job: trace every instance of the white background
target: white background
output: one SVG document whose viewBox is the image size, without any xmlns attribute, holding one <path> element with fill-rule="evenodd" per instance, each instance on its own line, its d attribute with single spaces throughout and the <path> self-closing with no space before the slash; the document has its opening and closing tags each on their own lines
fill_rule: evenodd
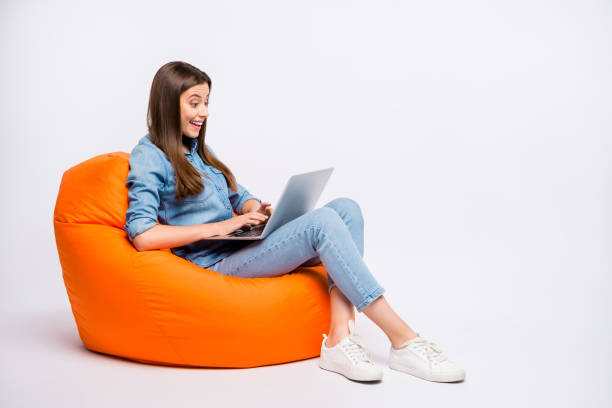
<svg viewBox="0 0 612 408">
<path fill-rule="evenodd" d="M 12 0 L 0 4 L 0 113 L 2 193 L 0 400 L 2 406 L 172 406 L 290 405 L 311 407 L 351 403 L 355 406 L 443 406 L 610 406 L 611 263 L 612 47 L 612 7 L 609 1 L 293 1 L 53 2 Z M 396 311 L 416 330 L 439 345 L 468 371 L 466 382 L 455 384 L 430 383 L 386 368 L 383 382 L 372 385 L 356 383 L 317 368 L 318 359 L 246 370 L 177 369 L 140 364 L 89 352 L 80 343 L 64 285 L 53 233 L 52 214 L 63 171 L 98 154 L 130 150 L 146 132 L 146 111 L 151 80 L 159 67 L 172 60 L 184 60 L 207 72 L 212 79 L 207 141 L 245 187 L 274 206 L 290 174 L 334 166 L 334 172 L 317 206 L 342 195 L 359 202 L 365 216 L 365 259 Z M 361 313 L 356 324 L 377 363 L 385 366 L 389 344 L 382 332 Z"/>
</svg>

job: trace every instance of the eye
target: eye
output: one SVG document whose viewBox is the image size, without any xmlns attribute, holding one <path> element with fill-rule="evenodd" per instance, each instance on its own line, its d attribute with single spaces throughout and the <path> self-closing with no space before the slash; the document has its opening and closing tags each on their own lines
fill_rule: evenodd
<svg viewBox="0 0 612 408">
<path fill-rule="evenodd" d="M 193 102 L 190 104 L 194 107 L 197 106 L 197 102 Z"/>
</svg>

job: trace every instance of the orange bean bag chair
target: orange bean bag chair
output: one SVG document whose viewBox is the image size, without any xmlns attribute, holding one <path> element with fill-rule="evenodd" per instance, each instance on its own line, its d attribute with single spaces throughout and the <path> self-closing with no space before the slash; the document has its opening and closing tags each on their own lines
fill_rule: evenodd
<svg viewBox="0 0 612 408">
<path fill-rule="evenodd" d="M 123 228 L 128 204 L 126 180 L 129 169 L 129 153 L 115 152 L 94 157 L 64 171 L 54 211 L 54 231 L 64 281 L 80 338 L 87 349 L 146 363 L 180 366 L 249 367 L 287 362 L 319 356 L 322 334 L 328 332 L 330 308 L 327 273 L 322 264 L 299 268 L 286 275 L 267 278 L 243 278 L 227 276 L 201 267 L 175 255 L 169 249 L 138 252 L 130 242 Z"/>
</svg>

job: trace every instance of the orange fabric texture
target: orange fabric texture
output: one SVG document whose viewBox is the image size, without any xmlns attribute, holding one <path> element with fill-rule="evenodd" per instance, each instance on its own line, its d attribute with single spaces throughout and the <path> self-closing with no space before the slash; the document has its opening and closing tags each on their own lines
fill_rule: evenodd
<svg viewBox="0 0 612 408">
<path fill-rule="evenodd" d="M 54 230 L 63 277 L 80 338 L 89 350 L 149 363 L 184 366 L 231 367 L 252 367 L 318 357 L 323 334 L 328 332 L 330 307 L 326 269 L 321 264 L 311 267 L 301 267 L 284 276 L 251 279 L 226 276 L 201 267 L 171 253 L 169 249 L 138 252 L 130 242 L 124 229 L 128 190 L 125 184 L 129 168 L 129 153 L 115 152 L 94 157 L 69 169 L 63 174 L 54 211 Z"/>
</svg>

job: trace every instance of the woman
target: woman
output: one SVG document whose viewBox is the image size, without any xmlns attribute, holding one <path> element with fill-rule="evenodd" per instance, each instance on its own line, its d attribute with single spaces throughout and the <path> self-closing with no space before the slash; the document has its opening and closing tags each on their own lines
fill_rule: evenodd
<svg viewBox="0 0 612 408">
<path fill-rule="evenodd" d="M 205 142 L 205 136 L 211 80 L 207 74 L 187 63 L 176 61 L 161 66 L 153 79 L 148 109 L 148 132 L 131 152 L 129 173 L 127 179 L 129 204 L 125 228 L 130 240 L 138 251 L 168 248 L 175 254 L 203 267 L 223 274 L 245 278 L 278 276 L 290 272 L 301 265 L 314 265 L 321 262 L 327 268 L 331 301 L 331 323 L 328 335 L 323 334 L 319 364 L 321 368 L 339 373 L 353 380 L 369 381 L 382 379 L 383 371 L 371 361 L 369 353 L 354 332 L 353 307 L 364 313 L 382 329 L 391 342 L 389 367 L 431 381 L 447 382 L 463 380 L 466 372 L 447 359 L 438 347 L 412 330 L 394 311 L 383 296 L 384 291 L 363 262 L 363 220 L 359 205 L 349 198 L 338 198 L 285 224 L 260 241 L 201 240 L 207 236 L 222 235 L 264 223 L 273 212 L 269 202 L 263 202 L 239 184 L 231 171 Z"/>
</svg>

